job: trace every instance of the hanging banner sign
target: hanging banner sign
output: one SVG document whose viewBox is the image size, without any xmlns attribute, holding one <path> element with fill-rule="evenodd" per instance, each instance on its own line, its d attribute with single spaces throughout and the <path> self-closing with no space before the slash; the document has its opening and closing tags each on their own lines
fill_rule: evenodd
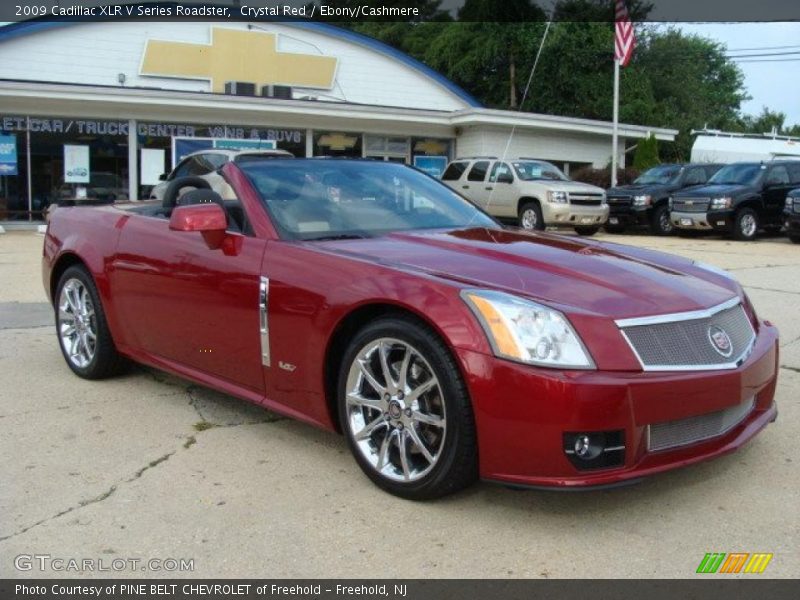
<svg viewBox="0 0 800 600">
<path fill-rule="evenodd" d="M 64 183 L 88 183 L 90 180 L 90 169 L 89 146 L 83 145 L 68 145 L 64 144 Z"/>
<path fill-rule="evenodd" d="M 16 139 L 15 135 L 4 135 L 0 137 L 0 176 L 7 175 L 18 175 Z"/>
</svg>

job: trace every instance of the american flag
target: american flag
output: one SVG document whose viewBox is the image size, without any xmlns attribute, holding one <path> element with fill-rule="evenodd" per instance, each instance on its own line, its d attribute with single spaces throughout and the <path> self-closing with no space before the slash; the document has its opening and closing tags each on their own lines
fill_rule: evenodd
<svg viewBox="0 0 800 600">
<path fill-rule="evenodd" d="M 615 19 L 616 23 L 615 30 L 615 59 L 619 60 L 621 66 L 626 67 L 632 56 L 635 45 L 635 33 L 624 0 L 616 0 Z"/>
</svg>

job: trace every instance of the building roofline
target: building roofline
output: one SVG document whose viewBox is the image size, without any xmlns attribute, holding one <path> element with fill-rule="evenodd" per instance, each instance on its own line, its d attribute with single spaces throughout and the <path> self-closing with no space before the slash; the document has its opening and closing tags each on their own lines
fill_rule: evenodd
<svg viewBox="0 0 800 600">
<path fill-rule="evenodd" d="M 131 118 L 150 119 L 159 117 L 147 116 L 147 111 L 159 108 L 163 111 L 177 109 L 186 114 L 184 118 L 189 123 L 199 112 L 224 110 L 227 120 L 235 124 L 237 114 L 279 114 L 287 116 L 333 117 L 348 118 L 365 122 L 426 125 L 448 128 L 471 126 L 532 129 L 611 135 L 612 123 L 608 122 L 550 115 L 488 109 L 468 109 L 448 111 L 313 100 L 281 99 L 159 89 L 25 81 L 0 79 L 0 99 L 17 98 L 24 99 L 24 108 L 5 110 L 22 114 L 37 114 L 42 110 L 29 107 L 39 102 L 42 106 L 53 105 L 48 114 L 56 114 L 69 102 L 76 103 L 84 114 L 91 111 L 91 104 L 107 104 L 117 116 L 123 111 L 131 111 Z M 619 124 L 619 135 L 625 138 L 642 138 L 651 133 L 661 140 L 670 141 L 678 134 L 676 130 L 624 124 Z"/>
<path fill-rule="evenodd" d="M 272 23 L 317 32 L 367 48 L 401 63 L 436 83 L 471 107 L 482 107 L 481 103 L 470 94 L 440 73 L 405 53 L 377 39 L 323 22 L 276 19 L 244 20 L 236 22 L 251 24 Z M 0 26 L 0 43 L 7 40 L 57 28 L 93 22 L 91 19 L 79 21 L 68 20 L 69 18 L 54 20 L 50 16 L 46 21 L 36 20 L 22 21 Z M 162 6 L 173 3 L 144 3 Z M 124 15 L 120 20 L 127 20 Z"/>
</svg>

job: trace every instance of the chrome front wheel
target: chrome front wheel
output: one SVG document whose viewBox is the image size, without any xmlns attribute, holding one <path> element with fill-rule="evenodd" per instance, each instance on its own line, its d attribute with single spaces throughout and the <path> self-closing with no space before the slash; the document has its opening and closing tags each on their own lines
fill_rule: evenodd
<svg viewBox="0 0 800 600">
<path fill-rule="evenodd" d="M 350 367 L 347 379 L 347 426 L 357 448 L 367 462 L 382 476 L 395 481 L 417 481 L 431 471 L 440 459 L 446 436 L 446 415 L 441 386 L 431 367 L 419 351 L 400 339 L 380 338 L 365 345 L 358 353 Z"/>
<path fill-rule="evenodd" d="M 377 319 L 355 334 L 344 354 L 339 373 L 338 401 L 339 419 L 354 457 L 365 474 L 380 487 L 398 496 L 417 500 L 435 498 L 461 489 L 477 478 L 477 447 L 473 414 L 466 386 L 451 352 L 438 335 L 416 319 L 401 314 Z"/>
</svg>

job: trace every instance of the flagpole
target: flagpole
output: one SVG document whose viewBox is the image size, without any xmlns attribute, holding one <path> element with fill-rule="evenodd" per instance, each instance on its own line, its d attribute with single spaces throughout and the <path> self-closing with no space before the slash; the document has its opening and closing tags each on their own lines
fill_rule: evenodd
<svg viewBox="0 0 800 600">
<path fill-rule="evenodd" d="M 619 108 L 619 89 L 620 67 L 620 59 L 615 57 L 614 62 L 614 75 L 613 98 L 613 117 L 612 150 L 612 161 L 611 186 L 615 188 L 617 184 L 618 142 L 618 130 Z"/>
</svg>

